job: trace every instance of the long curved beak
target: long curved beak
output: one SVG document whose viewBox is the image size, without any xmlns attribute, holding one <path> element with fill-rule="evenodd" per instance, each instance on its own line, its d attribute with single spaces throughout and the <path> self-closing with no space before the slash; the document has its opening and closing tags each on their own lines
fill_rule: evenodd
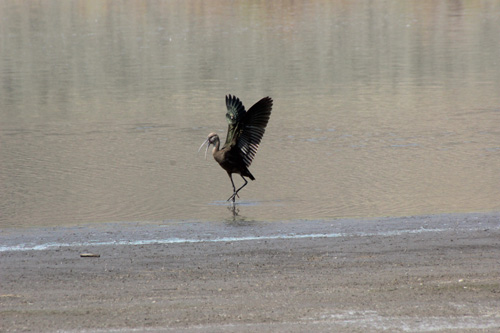
<svg viewBox="0 0 500 333">
<path fill-rule="evenodd" d="M 207 147 L 205 153 L 205 159 L 207 159 L 207 153 L 210 146 L 210 143 L 208 137 L 203 143 L 198 150 L 199 153 L 201 149 L 208 141 Z"/>
</svg>

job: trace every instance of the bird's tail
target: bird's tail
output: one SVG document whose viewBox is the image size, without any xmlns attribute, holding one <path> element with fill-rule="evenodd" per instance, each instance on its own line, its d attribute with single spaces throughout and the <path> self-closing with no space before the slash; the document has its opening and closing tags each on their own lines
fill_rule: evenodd
<svg viewBox="0 0 500 333">
<path fill-rule="evenodd" d="M 246 169 L 242 175 L 243 176 L 250 178 L 252 181 L 256 179 L 255 178 L 248 169 L 249 168 L 244 168 Z"/>
</svg>

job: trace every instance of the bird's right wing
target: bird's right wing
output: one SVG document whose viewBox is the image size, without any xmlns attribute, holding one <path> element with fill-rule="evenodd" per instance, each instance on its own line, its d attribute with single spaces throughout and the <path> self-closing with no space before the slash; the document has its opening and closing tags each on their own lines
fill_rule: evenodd
<svg viewBox="0 0 500 333">
<path fill-rule="evenodd" d="M 246 112 L 244 107 L 241 101 L 235 96 L 227 95 L 226 98 L 226 106 L 227 108 L 226 119 L 228 123 L 228 131 L 226 136 L 226 140 L 224 146 L 229 145 L 233 141 L 240 131 L 241 126 L 241 122 L 244 117 Z"/>
<path fill-rule="evenodd" d="M 241 123 L 241 129 L 237 138 L 237 145 L 240 150 L 240 153 L 246 166 L 250 166 L 256 154 L 268 123 L 272 109 L 273 102 L 270 97 L 265 97 L 256 103 L 245 113 Z"/>
</svg>

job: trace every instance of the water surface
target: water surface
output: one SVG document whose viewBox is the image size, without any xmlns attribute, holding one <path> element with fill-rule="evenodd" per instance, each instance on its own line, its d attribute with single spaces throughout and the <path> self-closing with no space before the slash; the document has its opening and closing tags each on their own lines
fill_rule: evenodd
<svg viewBox="0 0 500 333">
<path fill-rule="evenodd" d="M 224 95 L 235 94 L 248 107 L 265 95 L 275 100 L 271 121 L 251 169 L 256 179 L 242 191 L 237 213 L 249 220 L 315 219 L 345 217 L 393 216 L 500 210 L 500 4 L 496 1 L 271 1 L 159 1 L 137 2 L 99 1 L 48 1 L 38 2 L 24 1 L 0 2 L 0 227 L 59 225 L 120 221 L 225 220 L 233 217 L 224 200 L 232 193 L 228 176 L 210 157 L 207 161 L 196 151 L 209 132 L 216 131 L 224 138 L 226 129 Z"/>
</svg>

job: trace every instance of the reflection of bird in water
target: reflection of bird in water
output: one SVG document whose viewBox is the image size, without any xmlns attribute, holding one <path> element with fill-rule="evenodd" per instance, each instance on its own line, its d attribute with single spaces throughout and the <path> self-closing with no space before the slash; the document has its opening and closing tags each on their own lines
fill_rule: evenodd
<svg viewBox="0 0 500 333">
<path fill-rule="evenodd" d="M 210 133 L 207 139 L 200 147 L 198 151 L 208 142 L 205 154 L 205 158 L 210 145 L 214 145 L 213 152 L 214 158 L 229 175 L 233 188 L 233 194 L 228 198 L 234 203 L 236 197 L 241 189 L 246 186 L 248 182 L 244 177 L 248 177 L 252 180 L 256 180 L 248 169 L 257 151 L 270 117 L 273 102 L 270 97 L 263 98 L 246 111 L 241 101 L 235 96 L 228 95 L 226 98 L 226 104 L 227 108 L 226 119 L 229 125 L 226 140 L 224 146 L 220 150 L 220 141 L 219 136 L 215 133 Z M 232 176 L 233 172 L 241 175 L 245 183 L 241 187 L 236 190 Z"/>
</svg>

